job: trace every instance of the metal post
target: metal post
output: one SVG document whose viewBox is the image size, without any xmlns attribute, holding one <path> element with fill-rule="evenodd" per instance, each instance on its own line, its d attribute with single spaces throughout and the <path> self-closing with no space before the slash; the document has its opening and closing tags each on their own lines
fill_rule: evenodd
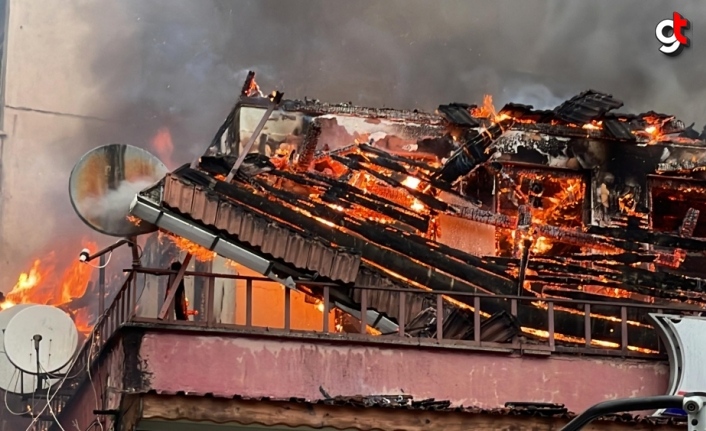
<svg viewBox="0 0 706 431">
<path fill-rule="evenodd" d="M 628 349 L 628 336 L 627 313 L 627 309 L 625 306 L 621 306 L 620 310 L 621 318 L 621 350 L 626 353 Z"/>
<path fill-rule="evenodd" d="M 549 301 L 548 306 L 548 340 L 550 349 L 553 351 L 555 346 L 555 328 L 554 303 Z"/>
<path fill-rule="evenodd" d="M 584 319 L 585 335 L 584 335 L 586 347 L 590 347 L 592 343 L 591 318 L 591 304 L 584 304 L 584 314 L 585 312 Z"/>
<path fill-rule="evenodd" d="M 481 330 L 480 325 L 481 327 L 480 318 L 480 297 L 476 296 L 473 298 L 474 316 L 474 340 L 477 344 L 481 342 Z"/>
<path fill-rule="evenodd" d="M 323 321 L 323 332 L 328 334 L 329 330 L 329 325 L 330 303 L 330 288 L 327 284 L 323 289 L 324 300 Z"/>
<path fill-rule="evenodd" d="M 252 279 L 248 278 L 246 281 L 246 327 L 252 327 L 252 319 L 253 285 Z"/>
<path fill-rule="evenodd" d="M 208 325 L 211 326 L 215 324 L 217 320 L 215 314 L 215 277 L 212 276 L 207 278 L 207 282 L 206 287 L 207 291 L 206 308 L 206 320 Z"/>
<path fill-rule="evenodd" d="M 360 334 L 366 334 L 367 332 L 367 289 L 361 289 L 361 299 L 360 297 L 361 314 L 360 323 L 361 321 Z"/>
<path fill-rule="evenodd" d="M 398 320 L 399 336 L 404 338 L 405 334 L 405 326 L 406 304 L 406 297 L 405 292 L 401 291 L 399 293 L 399 313 Z"/>
<path fill-rule="evenodd" d="M 436 337 L 440 342 L 443 338 L 443 327 L 444 315 L 443 300 L 443 296 L 437 293 L 436 298 Z"/>
<path fill-rule="evenodd" d="M 285 331 L 289 331 L 291 326 L 291 289 L 284 287 L 284 327 Z"/>
</svg>

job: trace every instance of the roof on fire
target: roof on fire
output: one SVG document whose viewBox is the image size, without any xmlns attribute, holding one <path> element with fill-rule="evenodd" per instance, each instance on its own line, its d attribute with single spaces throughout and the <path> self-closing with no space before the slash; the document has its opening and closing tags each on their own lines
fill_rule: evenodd
<svg viewBox="0 0 706 431">
<path fill-rule="evenodd" d="M 253 266 L 261 265 L 256 259 L 276 262 L 287 276 L 302 279 L 322 278 L 348 286 L 381 286 L 412 289 L 427 288 L 438 290 L 515 295 L 522 280 L 518 270 L 524 263 L 534 274 L 526 278 L 562 291 L 558 295 L 596 299 L 601 297 L 574 289 L 584 283 L 660 299 L 686 299 L 686 292 L 700 292 L 703 281 L 674 271 L 652 271 L 633 264 L 659 260 L 659 252 L 641 252 L 638 243 L 657 245 L 667 254 L 706 250 L 704 239 L 643 229 L 618 229 L 591 227 L 591 231 L 533 222 L 535 232 L 555 242 L 612 251 L 610 261 L 598 256 L 599 268 L 583 265 L 591 256 L 539 256 L 526 262 L 514 257 L 480 256 L 439 240 L 439 226 L 451 219 L 475 235 L 481 235 L 486 225 L 511 230 L 522 228 L 532 210 L 520 204 L 517 216 L 484 209 L 453 186 L 456 180 L 481 166 L 504 181 L 513 176 L 512 162 L 506 169 L 489 163 L 492 145 L 509 147 L 510 142 L 501 142 L 508 131 L 528 132 L 531 141 L 539 133 L 571 137 L 661 143 L 686 143 L 697 149 L 703 142 L 682 135 L 684 124 L 669 116 L 652 113 L 636 116 L 609 113 L 623 104 L 608 95 L 588 90 L 551 111 L 535 111 L 524 105 L 508 105 L 497 113 L 484 113 L 473 105 L 455 104 L 440 106 L 441 116 L 408 111 L 374 110 L 342 105 L 328 105 L 313 101 L 290 101 L 283 104 L 284 109 L 317 114 L 335 114 L 425 122 L 463 130 L 445 143 L 458 147 L 450 157 L 443 159 L 396 153 L 363 143 L 328 151 L 317 148 L 317 126 L 315 121 L 301 145 L 297 163 L 281 156 L 248 155 L 231 184 L 224 181 L 236 161 L 234 156 L 203 156 L 196 166 L 184 166 L 167 175 L 160 184 L 139 194 L 132 213 L 173 233 L 178 225 L 186 238 L 217 252 L 235 247 L 246 251 Z M 583 335 L 581 316 L 566 310 L 556 310 L 556 328 L 578 328 L 577 336 Z M 550 159 L 559 150 L 578 158 L 585 146 L 542 140 Z M 524 319 L 546 327 L 546 314 L 538 308 L 521 304 L 518 313 Z M 414 295 L 415 303 L 407 307 L 407 323 L 428 307 L 423 295 Z M 394 317 L 400 309 L 387 298 L 368 304 Z M 482 310 L 492 316 L 505 311 L 496 301 L 482 301 Z M 615 322 L 596 320 L 606 334 L 612 334 Z M 631 341 L 644 339 L 639 327 L 629 326 Z M 246 97 L 241 103 L 264 104 L 268 99 Z M 177 220 L 166 226 L 162 213 Z M 660 128 L 660 138 L 648 130 L 652 127 Z M 571 178 L 571 169 L 555 175 Z M 448 302 L 448 312 L 458 312 L 457 307 Z M 583 202 L 586 191 L 575 191 Z M 577 127 L 575 123 L 591 124 L 591 128 Z M 271 268 L 263 262 L 262 273 Z M 645 347 L 657 341 L 644 340 Z M 355 300 L 355 288 L 349 299 Z"/>
</svg>

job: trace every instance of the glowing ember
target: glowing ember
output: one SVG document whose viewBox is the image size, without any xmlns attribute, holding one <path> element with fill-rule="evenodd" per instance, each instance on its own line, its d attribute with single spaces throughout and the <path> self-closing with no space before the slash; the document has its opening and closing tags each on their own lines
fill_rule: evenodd
<svg viewBox="0 0 706 431">
<path fill-rule="evenodd" d="M 140 226 L 142 220 L 134 216 L 130 215 L 126 216 L 127 220 L 136 226 Z"/>
<path fill-rule="evenodd" d="M 416 189 L 422 181 L 417 178 L 408 176 L 403 180 L 401 184 L 412 189 Z"/>
<path fill-rule="evenodd" d="M 602 121 L 598 121 L 598 122 L 584 124 L 582 127 L 583 129 L 590 130 L 600 130 L 602 127 Z"/>
</svg>

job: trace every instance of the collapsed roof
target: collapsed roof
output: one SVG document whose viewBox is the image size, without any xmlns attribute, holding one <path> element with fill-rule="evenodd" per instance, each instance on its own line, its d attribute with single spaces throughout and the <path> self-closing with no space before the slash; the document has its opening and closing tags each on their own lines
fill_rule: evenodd
<svg viewBox="0 0 706 431">
<path fill-rule="evenodd" d="M 699 216 L 706 207 L 706 146 L 701 135 L 672 116 L 652 112 L 636 115 L 613 113 L 623 105 L 610 95 L 587 90 L 550 111 L 536 111 L 530 106 L 510 104 L 497 111 L 488 97 L 481 106 L 456 103 L 441 106 L 435 114 L 263 97 L 251 72 L 237 103 L 202 158 L 167 175 L 159 184 L 139 194 L 131 210 L 134 215 L 288 285 L 302 285 L 317 280 L 339 284 L 331 299 L 344 310 L 360 310 L 360 290 L 354 286 L 381 286 L 402 289 L 452 291 L 601 300 L 607 305 L 594 307 L 593 332 L 609 343 L 621 341 L 612 300 L 656 303 L 675 301 L 702 303 L 703 254 L 706 249 L 706 223 Z M 514 319 L 506 302 L 483 298 L 480 303 L 485 325 L 501 321 L 510 331 L 492 332 L 495 341 L 503 341 L 520 330 L 517 319 L 533 328 L 547 328 L 547 314 L 541 302 L 520 304 Z M 467 338 L 473 329 L 466 296 L 448 296 L 445 305 L 445 337 Z M 555 326 L 569 343 L 584 335 L 582 310 L 564 305 L 555 311 Z M 433 318 L 433 296 L 406 295 L 405 321 L 427 329 Z M 657 349 L 656 335 L 648 331 L 644 312 L 630 311 L 628 331 L 631 343 L 641 348 Z M 400 309 L 388 291 L 368 294 L 368 307 L 395 320 Z M 426 329 L 415 335 L 434 335 Z"/>
</svg>

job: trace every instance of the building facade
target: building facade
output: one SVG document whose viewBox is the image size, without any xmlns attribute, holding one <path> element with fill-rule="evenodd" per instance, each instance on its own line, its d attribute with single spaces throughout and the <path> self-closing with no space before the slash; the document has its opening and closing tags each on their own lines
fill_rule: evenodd
<svg viewBox="0 0 706 431">
<path fill-rule="evenodd" d="M 557 199 L 552 178 L 583 200 L 567 210 L 556 229 L 542 231 L 563 246 L 552 255 L 538 241 L 524 245 L 506 232 L 518 204 L 478 193 L 472 212 L 452 214 L 442 203 L 459 194 L 449 169 L 432 178 L 431 169 L 419 176 L 444 193 L 430 194 L 381 172 L 449 158 L 433 154 L 437 149 L 473 141 L 483 146 L 484 135 L 463 134 L 484 124 L 492 136 L 501 120 L 470 106 L 444 105 L 444 114 L 428 114 L 290 101 L 253 151 L 285 165 L 278 153 L 284 143 L 300 150 L 293 172 L 275 180 L 280 165 L 225 185 L 223 165 L 244 148 L 269 101 L 256 93 L 254 81 L 244 87 L 238 120 L 225 125 L 238 135 L 215 142 L 216 151 L 228 157 L 202 158 L 200 166 L 175 169 L 156 188 L 137 195 L 132 214 L 160 228 L 185 271 L 167 271 L 170 260 L 158 245 L 151 247 L 99 319 L 68 374 L 46 398 L 53 410 L 36 415 L 36 429 L 153 431 L 210 429 L 227 430 L 297 427 L 309 429 L 557 429 L 575 413 L 605 399 L 666 394 L 670 377 L 667 356 L 646 320 L 649 312 L 681 312 L 700 310 L 662 301 L 672 281 L 647 276 L 648 267 L 630 267 L 638 253 L 625 243 L 635 239 L 612 237 L 616 225 L 601 225 L 603 237 L 563 235 L 570 229 L 606 222 L 612 211 L 624 212 L 625 223 L 643 223 L 627 195 L 660 196 L 637 189 L 630 178 L 623 178 L 620 191 L 606 176 L 587 178 L 582 165 L 613 150 L 604 142 L 630 141 L 633 132 L 622 125 L 646 118 L 601 117 L 618 132 L 580 127 L 560 119 L 568 138 L 550 141 L 542 114 L 517 105 L 504 111 L 518 131 L 534 136 L 527 147 L 546 156 L 526 167 L 521 151 L 506 151 L 489 189 L 499 191 L 518 178 L 552 177 L 538 189 L 528 181 L 537 201 Z M 86 41 L 104 42 L 129 36 L 140 27 L 114 3 L 100 14 L 111 21 L 85 24 L 95 5 L 77 1 L 48 4 L 10 0 L 5 34 L 3 104 L 1 263 L 3 283 L 14 283 L 15 262 L 32 258 L 24 243 L 45 244 L 63 221 L 59 218 L 36 224 L 25 223 L 28 214 L 45 214 L 55 195 L 63 198 L 72 164 L 97 142 L 69 143 L 116 131 L 109 105 L 103 80 L 94 71 Z M 641 280 L 609 278 L 630 295 L 612 296 L 592 285 L 590 290 L 535 289 L 547 258 L 564 258 L 582 248 L 603 250 L 605 246 L 628 251 L 624 261 L 607 263 Z M 301 206 L 301 190 L 322 189 L 323 174 L 335 175 L 343 162 L 349 170 L 400 183 L 359 194 L 360 183 L 332 180 L 330 189 L 338 194 L 314 196 L 311 207 Z M 701 229 L 683 222 L 691 207 L 661 225 L 657 251 L 663 259 L 692 251 L 701 244 L 689 234 L 666 246 L 668 231 Z M 625 417 L 591 424 L 591 428 L 676 429 L 683 425 L 664 420 Z M 179 320 L 172 312 L 173 293 L 182 282 L 193 315 Z M 316 140 L 318 128 L 364 150 L 345 160 L 346 148 Z M 612 98 L 592 95 L 590 112 L 603 117 L 611 108 Z M 572 263 L 555 284 L 561 284 L 572 270 L 603 280 L 594 267 Z M 49 184 L 28 201 L 21 193 L 39 175 Z M 367 210 L 331 218 L 322 216 L 343 212 L 341 203 Z M 678 277 L 688 288 L 693 280 L 693 265 Z M 49 142 L 62 146 L 61 159 L 45 150 Z M 535 272 L 526 281 L 513 258 Z M 291 248 L 267 241 L 274 232 Z M 90 29 L 103 25 L 99 41 Z M 642 282 L 660 285 L 639 292 Z M 469 177 L 467 186 L 489 180 Z M 502 144 L 516 149 L 513 135 Z M 379 242 L 359 240 L 378 233 Z M 353 118 L 347 126 L 331 120 Z M 217 219 L 222 208 L 229 218 Z M 67 217 L 78 223 L 66 205 Z M 316 158 L 334 151 L 331 159 Z M 501 215 L 487 220 L 488 211 Z"/>
</svg>

